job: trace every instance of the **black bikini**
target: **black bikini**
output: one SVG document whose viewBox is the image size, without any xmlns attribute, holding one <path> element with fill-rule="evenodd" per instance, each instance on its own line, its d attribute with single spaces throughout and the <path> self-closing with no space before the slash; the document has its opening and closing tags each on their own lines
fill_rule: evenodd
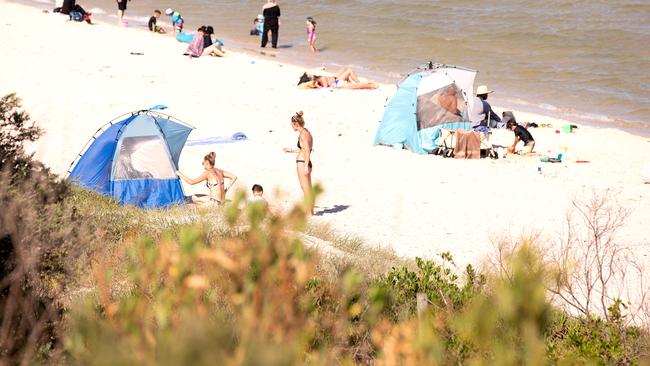
<svg viewBox="0 0 650 366">
<path fill-rule="evenodd" d="M 313 168 L 313 165 L 311 159 L 308 165 L 309 168 Z M 296 160 L 296 163 L 303 163 L 304 165 L 305 161 L 303 160 Z M 300 149 L 301 149 L 300 140 L 298 139 L 297 147 Z"/>
</svg>

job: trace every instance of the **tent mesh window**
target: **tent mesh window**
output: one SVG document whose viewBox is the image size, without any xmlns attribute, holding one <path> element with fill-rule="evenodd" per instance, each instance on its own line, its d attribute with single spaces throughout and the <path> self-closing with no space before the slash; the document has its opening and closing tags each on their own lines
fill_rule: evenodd
<svg viewBox="0 0 650 366">
<path fill-rule="evenodd" d="M 138 136 L 136 137 L 127 137 L 123 138 L 117 157 L 115 168 L 114 179 L 170 179 L 176 177 L 173 167 L 170 160 L 162 158 L 168 156 L 164 143 L 160 137 L 156 136 Z"/>
</svg>

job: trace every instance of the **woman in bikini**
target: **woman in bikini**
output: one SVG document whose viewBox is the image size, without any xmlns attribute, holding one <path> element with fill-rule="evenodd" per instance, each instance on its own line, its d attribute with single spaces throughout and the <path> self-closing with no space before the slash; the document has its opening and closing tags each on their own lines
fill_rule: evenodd
<svg viewBox="0 0 650 366">
<path fill-rule="evenodd" d="M 205 170 L 200 176 L 195 179 L 191 179 L 179 171 L 177 171 L 177 175 L 189 185 L 194 185 L 205 181 L 206 185 L 209 190 L 209 195 L 192 195 L 192 203 L 203 204 L 209 203 L 220 204 L 225 203 L 225 194 L 232 186 L 236 182 L 237 178 L 235 175 L 217 168 L 215 166 L 216 152 L 211 152 L 205 156 L 202 164 Z M 225 179 L 229 179 L 228 187 L 225 187 Z"/>
<path fill-rule="evenodd" d="M 351 68 L 343 68 L 337 72 L 334 76 L 325 76 L 311 75 L 304 73 L 299 82 L 297 87 L 304 89 L 317 89 L 330 87 L 344 89 L 375 89 L 379 86 L 373 82 L 362 82 Z"/>
<path fill-rule="evenodd" d="M 311 155 L 313 147 L 313 138 L 311 133 L 305 127 L 305 122 L 303 118 L 303 111 L 296 113 L 291 119 L 292 128 L 299 133 L 297 148 L 283 148 L 284 152 L 289 153 L 297 153 L 296 164 L 298 179 L 302 189 L 307 207 L 305 211 L 308 216 L 313 216 L 314 200 L 312 189 L 311 176 L 313 165 L 311 159 Z"/>
</svg>

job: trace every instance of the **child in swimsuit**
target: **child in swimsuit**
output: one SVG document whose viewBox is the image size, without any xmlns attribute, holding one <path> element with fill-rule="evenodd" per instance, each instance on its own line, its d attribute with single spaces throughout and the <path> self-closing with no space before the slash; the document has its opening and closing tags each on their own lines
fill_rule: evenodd
<svg viewBox="0 0 650 366">
<path fill-rule="evenodd" d="M 180 13 L 170 8 L 169 8 L 165 11 L 166 15 L 167 15 L 171 17 L 172 23 L 175 33 L 181 33 L 183 29 L 184 24 L 184 20 Z"/>
<path fill-rule="evenodd" d="M 316 52 L 315 45 L 314 47 L 316 36 L 315 37 L 316 25 L 316 21 L 311 17 L 307 17 L 306 24 L 307 22 L 307 29 L 308 41 L 310 48 L 312 52 Z"/>
</svg>

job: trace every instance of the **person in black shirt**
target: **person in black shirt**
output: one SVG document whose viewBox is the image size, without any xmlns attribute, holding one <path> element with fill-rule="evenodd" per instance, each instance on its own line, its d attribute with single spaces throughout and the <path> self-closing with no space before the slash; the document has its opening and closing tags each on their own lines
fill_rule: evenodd
<svg viewBox="0 0 650 366">
<path fill-rule="evenodd" d="M 268 2 L 263 6 L 264 25 L 261 43 L 261 47 L 266 47 L 268 40 L 268 36 L 269 30 L 272 34 L 272 47 L 277 48 L 278 37 L 279 29 L 279 18 L 281 14 L 279 6 L 276 4 L 276 0 L 268 0 Z"/>
<path fill-rule="evenodd" d="M 214 28 L 211 26 L 206 26 L 204 36 L 204 48 L 202 56 L 210 55 L 211 56 L 223 57 L 225 55 L 225 51 L 223 49 L 219 40 L 216 40 L 214 43 L 212 40 L 212 36 L 214 33 Z"/>
<path fill-rule="evenodd" d="M 515 153 L 516 149 L 516 146 L 520 140 L 524 143 L 524 147 L 517 153 L 524 155 L 527 155 L 532 153 L 535 145 L 535 141 L 533 137 L 527 129 L 513 121 L 508 121 L 507 128 L 513 131 L 515 135 L 515 139 L 513 145 L 507 149 L 511 153 Z"/>
<path fill-rule="evenodd" d="M 163 27 L 157 26 L 157 20 L 161 15 L 161 11 L 159 10 L 154 10 L 154 12 L 153 16 L 149 19 L 148 26 L 149 30 L 152 32 L 159 33 L 163 34 L 167 32 L 165 30 Z"/>
</svg>

